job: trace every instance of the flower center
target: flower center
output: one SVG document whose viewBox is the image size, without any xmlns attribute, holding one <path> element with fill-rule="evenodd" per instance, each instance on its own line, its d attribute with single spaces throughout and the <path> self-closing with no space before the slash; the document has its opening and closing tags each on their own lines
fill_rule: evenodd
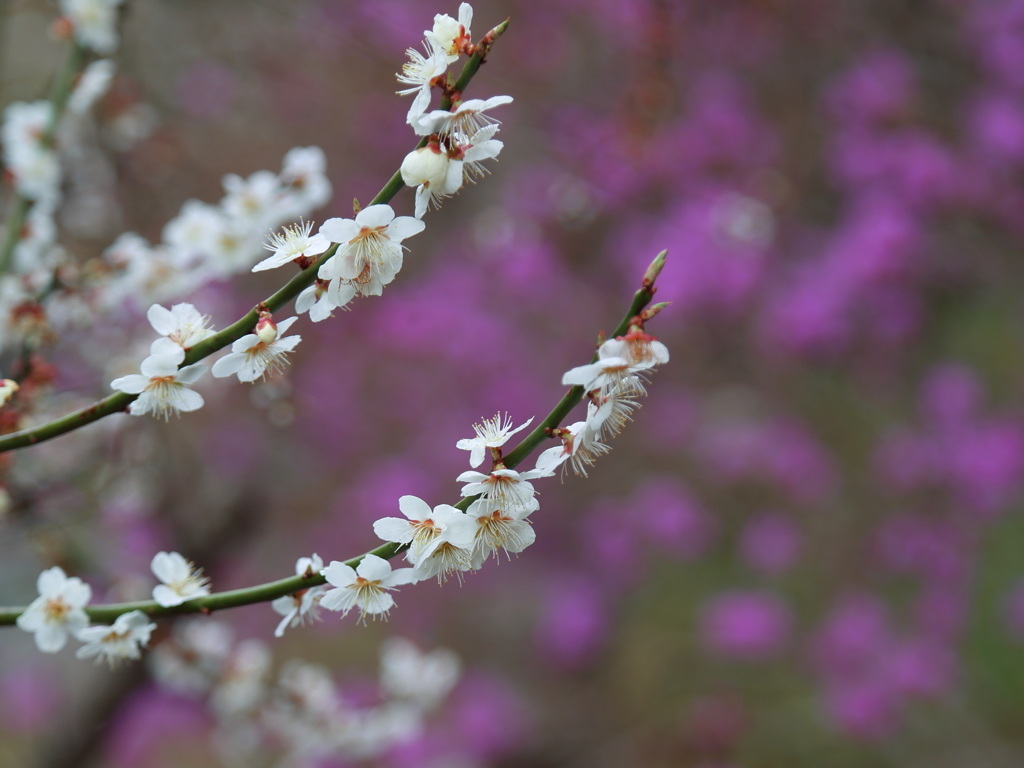
<svg viewBox="0 0 1024 768">
<path fill-rule="evenodd" d="M 60 597 L 47 600 L 45 606 L 45 613 L 47 622 L 58 623 L 62 623 L 72 608 Z"/>
</svg>

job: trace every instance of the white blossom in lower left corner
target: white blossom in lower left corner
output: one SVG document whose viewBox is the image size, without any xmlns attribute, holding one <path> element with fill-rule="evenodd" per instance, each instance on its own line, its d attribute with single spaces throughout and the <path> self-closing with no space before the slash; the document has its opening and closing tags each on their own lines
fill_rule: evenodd
<svg viewBox="0 0 1024 768">
<path fill-rule="evenodd" d="M 76 653 L 76 657 L 81 659 L 95 657 L 97 663 L 105 657 L 112 668 L 121 659 L 138 660 L 141 655 L 140 649 L 148 644 L 152 632 L 156 627 L 156 623 L 151 623 L 146 615 L 140 611 L 136 610 L 118 616 L 112 625 L 100 625 L 84 628 L 75 635 L 83 644 Z"/>
<path fill-rule="evenodd" d="M 115 379 L 110 386 L 114 389 L 125 393 L 139 395 L 131 404 L 128 411 L 137 417 L 151 412 L 157 418 L 169 419 L 171 413 L 195 411 L 204 405 L 203 396 L 185 386 L 196 382 L 209 367 L 196 363 L 179 369 L 178 366 L 185 357 L 182 349 L 179 354 L 167 354 L 151 355 L 141 363 L 141 374 L 132 374 Z"/>
<path fill-rule="evenodd" d="M 68 577 L 60 567 L 55 566 L 42 572 L 37 579 L 38 596 L 16 620 L 17 627 L 33 634 L 36 644 L 40 651 L 47 653 L 56 653 L 64 647 L 69 633 L 76 634 L 88 625 L 88 617 L 83 609 L 91 598 L 91 587 L 77 577 Z"/>
</svg>

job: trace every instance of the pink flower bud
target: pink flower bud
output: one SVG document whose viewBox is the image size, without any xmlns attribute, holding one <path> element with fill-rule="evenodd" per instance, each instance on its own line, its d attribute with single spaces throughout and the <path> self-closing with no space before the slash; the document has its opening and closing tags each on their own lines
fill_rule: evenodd
<svg viewBox="0 0 1024 768">
<path fill-rule="evenodd" d="M 272 318 L 270 312 L 261 312 L 259 321 L 256 326 L 256 334 L 264 344 L 271 344 L 277 339 L 278 333 L 277 327 Z"/>
</svg>

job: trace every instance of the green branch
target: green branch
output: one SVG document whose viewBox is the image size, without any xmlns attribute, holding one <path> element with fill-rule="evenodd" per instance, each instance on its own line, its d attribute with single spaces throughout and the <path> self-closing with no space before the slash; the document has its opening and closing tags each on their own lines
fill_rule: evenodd
<svg viewBox="0 0 1024 768">
<path fill-rule="evenodd" d="M 189 349 L 182 363 L 182 367 L 195 363 L 252 332 L 258 320 L 261 306 L 273 312 L 281 308 L 315 281 L 320 266 L 336 253 L 338 246 L 336 243 L 308 267 L 293 278 L 284 286 L 237 321 L 200 343 Z M 117 392 L 87 407 L 39 426 L 0 437 L 0 453 L 34 445 L 70 432 L 114 413 L 123 411 L 139 396 Z M 456 85 L 458 91 L 466 87 L 479 68 L 490 49 L 490 45 L 481 45 L 464 66 Z M 368 205 L 389 203 L 403 187 L 404 183 L 400 172 L 396 172 Z M 506 20 L 484 38 L 496 39 L 509 24 Z M 452 102 L 447 94 L 440 102 L 440 109 L 450 109 Z M 416 147 L 426 146 L 425 138 Z"/>
<path fill-rule="evenodd" d="M 163 607 L 152 601 L 145 601 L 85 607 L 85 611 L 93 622 L 110 623 L 122 614 L 138 609 L 153 618 L 181 614 L 204 613 L 256 603 L 266 602 L 327 582 L 319 573 L 308 577 L 296 576 L 246 588 L 218 593 L 195 599 L 174 607 Z M 547 436 L 544 429 L 557 427 L 565 417 L 582 399 L 584 393 L 582 387 L 574 387 L 562 399 L 545 419 L 505 457 L 504 462 L 508 468 L 513 468 L 530 454 Z M 653 285 L 646 284 L 635 295 L 628 312 L 613 334 L 617 336 L 625 333 L 631 320 L 651 301 L 654 293 Z M 406 550 L 408 546 L 387 543 L 371 551 L 345 561 L 348 566 L 355 567 L 369 553 L 388 560 Z M 26 607 L 0 608 L 0 625 L 12 625 Z M 466 497 L 455 506 L 464 512 L 476 497 Z"/>
</svg>

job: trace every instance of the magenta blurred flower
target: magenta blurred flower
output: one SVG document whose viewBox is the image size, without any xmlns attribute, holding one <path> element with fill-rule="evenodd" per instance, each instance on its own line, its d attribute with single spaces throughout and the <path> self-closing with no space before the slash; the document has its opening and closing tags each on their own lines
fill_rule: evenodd
<svg viewBox="0 0 1024 768">
<path fill-rule="evenodd" d="M 609 627 L 609 621 L 602 591 L 590 581 L 582 578 L 551 579 L 552 586 L 545 591 L 544 601 L 534 635 L 537 648 L 553 663 L 570 668 L 583 666 L 592 660 L 605 642 Z"/>
<path fill-rule="evenodd" d="M 778 655 L 783 649 L 789 638 L 792 619 L 791 611 L 779 596 L 769 593 L 735 591 L 724 593 L 713 598 L 703 607 L 700 617 L 700 631 L 705 647 L 713 654 L 747 660 L 762 660 Z"/>
</svg>

